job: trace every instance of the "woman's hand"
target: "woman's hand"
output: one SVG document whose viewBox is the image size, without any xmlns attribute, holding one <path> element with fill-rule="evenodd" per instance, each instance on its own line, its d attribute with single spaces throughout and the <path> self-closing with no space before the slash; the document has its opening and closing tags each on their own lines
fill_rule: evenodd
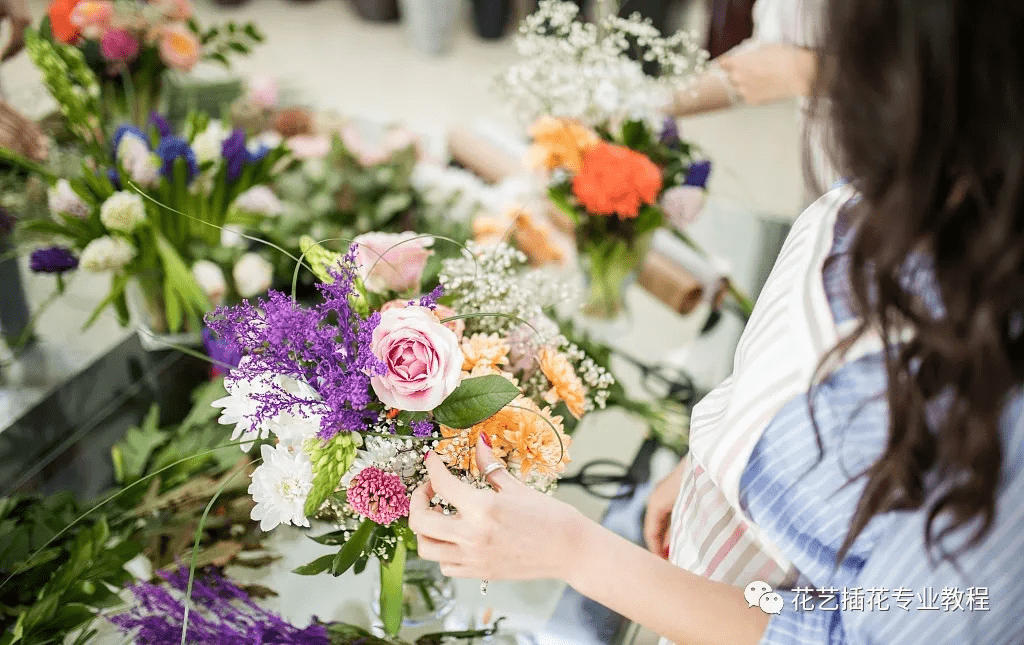
<svg viewBox="0 0 1024 645">
<path fill-rule="evenodd" d="M 810 95 L 816 67 L 816 56 L 811 50 L 780 43 L 765 43 L 752 46 L 740 46 L 736 50 L 722 55 L 716 61 L 727 75 L 739 96 L 745 103 L 753 105 L 762 104 L 793 97 Z"/>
<path fill-rule="evenodd" d="M 491 473 L 487 478 L 497 491 L 478 489 L 456 478 L 433 451 L 425 458 L 430 480 L 413 493 L 408 526 L 418 535 L 418 553 L 420 557 L 439 562 L 444 575 L 492 580 L 557 578 L 564 580 L 570 571 L 575 539 L 580 534 L 578 527 L 589 521 L 574 508 L 527 486 L 502 468 Z M 497 460 L 481 438 L 475 450 L 481 471 Z M 448 517 L 429 505 L 436 493 L 456 508 L 458 512 Z"/>
<path fill-rule="evenodd" d="M 668 559 L 669 551 L 671 514 L 680 490 L 684 471 L 684 462 L 680 462 L 676 468 L 656 485 L 649 498 L 644 518 L 644 538 L 649 551 Z"/>
</svg>

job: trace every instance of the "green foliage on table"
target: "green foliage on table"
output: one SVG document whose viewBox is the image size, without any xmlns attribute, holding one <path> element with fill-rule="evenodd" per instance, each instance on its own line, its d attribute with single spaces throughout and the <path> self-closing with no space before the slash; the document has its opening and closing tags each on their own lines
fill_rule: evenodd
<svg viewBox="0 0 1024 645">
<path fill-rule="evenodd" d="M 92 637 L 88 628 L 100 611 L 122 603 L 116 592 L 133 579 L 123 565 L 141 553 L 156 567 L 168 566 L 189 554 L 202 511 L 216 491 L 222 490 L 217 509 L 202 530 L 197 566 L 226 564 L 242 551 L 259 549 L 262 535 L 248 517 L 251 503 L 244 486 L 222 487 L 240 461 L 248 458 L 229 442 L 230 428 L 216 424 L 217 411 L 209 402 L 224 395 L 222 381 L 214 381 L 193 393 L 195 406 L 182 424 L 169 428 L 158 428 L 158 410 L 153 408 L 139 427 L 131 429 L 111 451 L 120 492 L 103 505 L 84 504 L 68 492 L 49 496 L 17 496 L 0 499 L 0 633 L 0 645 L 39 645 L 60 643 L 79 633 L 81 643 Z M 268 562 L 269 558 L 236 561 L 249 566 L 259 566 Z"/>
</svg>

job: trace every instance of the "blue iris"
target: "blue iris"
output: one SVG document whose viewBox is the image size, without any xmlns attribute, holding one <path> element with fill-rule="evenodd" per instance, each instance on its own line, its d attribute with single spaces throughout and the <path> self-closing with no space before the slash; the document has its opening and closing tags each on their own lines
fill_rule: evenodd
<svg viewBox="0 0 1024 645">
<path fill-rule="evenodd" d="M 187 178 L 190 182 L 198 173 L 198 167 L 195 154 L 188 142 L 181 138 L 173 135 L 162 138 L 156 152 L 162 161 L 161 174 L 167 178 L 172 179 L 176 160 L 180 158 L 185 160 L 187 168 Z"/>
</svg>

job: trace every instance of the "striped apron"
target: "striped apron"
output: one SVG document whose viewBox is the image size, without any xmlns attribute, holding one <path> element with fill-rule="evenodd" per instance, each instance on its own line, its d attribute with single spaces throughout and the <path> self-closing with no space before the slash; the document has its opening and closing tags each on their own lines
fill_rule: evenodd
<svg viewBox="0 0 1024 645">
<path fill-rule="evenodd" d="M 808 391 L 819 362 L 847 331 L 836 327 L 822 281 L 823 264 L 831 251 L 836 214 L 855 193 L 845 186 L 827 194 L 810 206 L 795 222 L 737 346 L 733 374 L 692 409 L 689 463 L 672 515 L 670 558 L 675 565 L 713 580 L 744 586 L 756 579 L 782 589 L 795 583 L 798 573 L 792 563 L 746 519 L 739 504 L 740 481 L 753 450 L 770 420 L 793 398 Z M 870 351 L 870 342 L 858 351 Z"/>
</svg>

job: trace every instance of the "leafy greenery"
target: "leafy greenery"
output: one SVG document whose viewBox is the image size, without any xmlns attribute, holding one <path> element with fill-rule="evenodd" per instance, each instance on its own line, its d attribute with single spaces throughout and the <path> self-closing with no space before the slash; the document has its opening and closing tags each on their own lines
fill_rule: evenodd
<svg viewBox="0 0 1024 645">
<path fill-rule="evenodd" d="M 488 375 L 479 377 L 464 379 L 460 384 L 434 411 L 434 417 L 437 422 L 448 427 L 457 429 L 468 428 L 494 415 L 517 397 L 521 393 L 518 387 L 500 375 Z"/>
</svg>

